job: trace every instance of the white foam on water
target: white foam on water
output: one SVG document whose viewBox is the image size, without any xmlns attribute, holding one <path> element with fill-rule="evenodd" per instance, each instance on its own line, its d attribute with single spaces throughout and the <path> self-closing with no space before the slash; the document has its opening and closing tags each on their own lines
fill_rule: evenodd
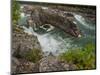
<svg viewBox="0 0 100 75">
<path fill-rule="evenodd" d="M 67 48 L 65 48 L 65 47 L 69 47 L 70 46 L 70 43 L 67 44 L 64 44 L 67 43 L 61 38 L 60 37 L 58 38 L 59 39 L 59 41 L 57 39 L 52 36 L 49 33 L 43 34 L 43 35 L 40 35 L 35 32 L 34 31 L 32 27 L 26 28 L 25 26 L 22 27 L 24 28 L 24 32 L 28 33 L 29 35 L 34 35 L 37 36 L 37 37 L 42 48 L 43 52 L 52 52 L 52 53 L 55 53 L 58 52 L 58 55 L 60 53 L 66 51 L 64 50 L 64 47 L 66 50 Z M 60 39 L 59 38 L 60 38 Z"/>
<path fill-rule="evenodd" d="M 72 22 L 75 24 L 77 24 L 77 22 L 75 21 Z"/>
<path fill-rule="evenodd" d="M 40 7 L 43 9 L 48 9 L 48 7 Z"/>
<path fill-rule="evenodd" d="M 39 27 L 41 28 L 48 32 L 54 29 L 55 27 L 50 24 L 46 24 Z M 49 27 L 50 28 L 46 28 L 43 26 L 48 25 Z"/>
<path fill-rule="evenodd" d="M 33 31 L 32 27 L 26 28 L 28 27 L 22 26 L 24 30 L 24 32 L 29 34 L 30 35 L 34 34 L 33 33 Z M 36 35 L 36 34 L 35 33 L 35 35 Z"/>
<path fill-rule="evenodd" d="M 60 38 L 59 40 L 60 36 L 56 38 L 55 39 L 52 34 L 51 36 L 48 32 L 47 34 L 41 35 L 37 35 L 39 41 L 43 51 L 46 52 L 50 52 L 57 54 L 58 54 L 65 51 L 66 49 L 67 51 L 67 48 L 71 46 L 70 43 L 68 43 L 66 44 L 65 40 L 61 39 Z M 68 41 L 69 41 L 69 40 L 68 39 Z M 57 52 L 58 53 L 56 53 L 56 52 Z"/>
<path fill-rule="evenodd" d="M 94 30 L 95 28 L 95 27 L 87 23 L 86 24 L 85 18 L 80 15 L 75 14 L 74 16 L 77 21 L 81 23 L 84 27 Z"/>
<path fill-rule="evenodd" d="M 46 31 L 48 32 L 54 29 L 54 26 L 50 25 L 50 28 Z"/>
<path fill-rule="evenodd" d="M 20 7 L 21 11 L 24 7 L 22 4 Z"/>
<path fill-rule="evenodd" d="M 58 49 L 60 42 L 59 42 L 52 37 L 48 37 L 47 34 L 43 36 L 39 36 L 38 39 L 42 47 L 42 48 L 44 51 L 53 52 L 53 53 Z"/>
<path fill-rule="evenodd" d="M 25 17 L 25 13 L 22 13 L 20 14 L 21 18 Z"/>
</svg>

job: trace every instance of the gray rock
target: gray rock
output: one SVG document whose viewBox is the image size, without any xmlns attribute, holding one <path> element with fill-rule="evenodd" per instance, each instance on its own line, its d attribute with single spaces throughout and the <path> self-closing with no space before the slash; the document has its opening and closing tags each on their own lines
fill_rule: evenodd
<svg viewBox="0 0 100 75">
<path fill-rule="evenodd" d="M 26 73 L 30 73 L 39 72 L 36 64 L 32 62 L 28 61 L 24 59 L 18 59 L 14 57 L 13 59 L 12 57 L 12 64 L 11 69 L 13 74 Z"/>
<path fill-rule="evenodd" d="M 12 56 L 11 64 L 12 62 L 11 67 L 12 73 L 14 74 L 18 73 L 16 74 L 23 73 L 30 73 L 39 72 L 37 63 L 32 63 L 35 62 L 37 61 L 38 63 L 38 59 L 39 61 L 42 55 L 42 52 L 41 47 L 36 36 L 32 35 L 28 35 L 30 34 L 23 32 L 25 31 L 18 26 L 16 26 L 13 28 L 12 39 L 12 48 L 11 52 Z"/>
<path fill-rule="evenodd" d="M 39 72 L 47 72 L 60 71 L 66 71 L 71 70 L 73 69 L 69 67 L 73 65 L 72 64 L 70 65 L 67 63 L 61 60 L 57 59 L 57 57 L 52 56 L 48 56 L 40 60 L 39 65 Z M 75 67 L 72 68 L 75 69 Z"/>
<path fill-rule="evenodd" d="M 18 59 L 13 57 L 12 56 L 11 62 L 12 60 L 11 65 L 11 71 L 12 73 L 16 73 L 17 65 L 21 64 L 20 63 Z"/>
<path fill-rule="evenodd" d="M 12 37 L 12 51 L 11 51 L 13 56 L 16 57 L 20 58 L 18 57 L 24 57 L 26 54 L 27 53 L 35 49 L 41 50 L 40 42 L 39 44 L 37 37 L 33 35 L 29 35 L 29 34 L 24 32 L 23 30 L 18 27 L 17 27 L 13 30 Z M 41 51 L 41 52 L 42 52 L 43 51 Z"/>
</svg>

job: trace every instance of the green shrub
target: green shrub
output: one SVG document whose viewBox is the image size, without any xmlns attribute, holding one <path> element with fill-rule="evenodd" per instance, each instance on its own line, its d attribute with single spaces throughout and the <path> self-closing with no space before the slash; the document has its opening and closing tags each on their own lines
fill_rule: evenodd
<svg viewBox="0 0 100 75">
<path fill-rule="evenodd" d="M 95 45 L 91 44 L 87 44 L 84 48 L 81 48 L 69 50 L 66 52 L 60 55 L 60 59 L 62 59 L 68 62 L 69 63 L 75 64 L 77 67 L 77 69 L 95 69 L 95 64 L 96 66 L 95 61 Z"/>
<path fill-rule="evenodd" d="M 37 49 L 32 49 L 34 50 L 31 50 L 25 54 L 25 59 L 30 60 L 28 61 L 34 62 L 34 63 L 38 61 L 42 58 L 42 54 L 41 50 Z"/>
<path fill-rule="evenodd" d="M 13 2 L 12 7 L 12 19 L 13 25 L 15 25 L 20 17 L 20 7 L 19 3 L 15 0 L 12 0 L 12 4 Z"/>
</svg>

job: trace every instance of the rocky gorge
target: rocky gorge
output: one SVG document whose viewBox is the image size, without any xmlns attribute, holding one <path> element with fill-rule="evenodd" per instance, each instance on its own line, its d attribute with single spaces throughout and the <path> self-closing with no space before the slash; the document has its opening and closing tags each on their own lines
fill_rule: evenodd
<svg viewBox="0 0 100 75">
<path fill-rule="evenodd" d="M 11 57 L 12 55 L 11 64 L 11 68 L 12 74 L 18 74 L 33 73 L 50 72 L 67 71 L 83 69 L 93 69 L 96 67 L 94 66 L 95 62 L 94 45 L 91 45 L 91 43 L 88 47 L 87 43 L 92 41 L 94 44 L 95 40 L 95 24 L 96 18 L 95 7 L 84 7 L 62 6 L 58 5 L 58 6 L 52 4 L 47 7 L 44 3 L 44 5 L 39 5 L 21 4 L 20 9 L 20 14 L 21 18 L 19 20 L 18 18 L 17 24 L 14 24 L 13 22 L 12 29 L 12 44 Z M 71 50 L 71 49 L 75 49 L 76 50 Z M 87 45 L 86 47 L 83 45 Z M 94 24 L 91 23 L 93 22 Z"/>
</svg>

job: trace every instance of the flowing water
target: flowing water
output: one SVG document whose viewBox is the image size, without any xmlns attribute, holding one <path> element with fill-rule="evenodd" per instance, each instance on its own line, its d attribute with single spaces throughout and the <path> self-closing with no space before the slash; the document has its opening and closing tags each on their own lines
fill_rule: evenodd
<svg viewBox="0 0 100 75">
<path fill-rule="evenodd" d="M 27 33 L 32 34 L 36 36 L 37 36 L 37 37 L 39 41 L 43 51 L 46 53 L 52 52 L 52 53 L 56 55 L 65 51 L 71 48 L 75 48 L 79 47 L 79 48 L 84 46 L 86 44 L 90 42 L 96 43 L 95 42 L 95 24 L 94 24 L 82 16 L 74 13 L 75 20 L 73 21 L 77 26 L 78 24 L 79 29 L 81 30 L 83 35 L 82 36 L 82 37 L 77 38 L 70 36 L 66 33 L 59 29 L 55 27 L 54 29 L 48 32 L 48 31 L 41 29 L 37 32 L 34 31 L 33 28 L 30 27 L 28 28 L 24 26 L 23 27 Z M 27 25 L 26 21 L 27 17 L 22 13 L 21 15 L 22 17 L 19 22 L 20 25 Z"/>
</svg>

